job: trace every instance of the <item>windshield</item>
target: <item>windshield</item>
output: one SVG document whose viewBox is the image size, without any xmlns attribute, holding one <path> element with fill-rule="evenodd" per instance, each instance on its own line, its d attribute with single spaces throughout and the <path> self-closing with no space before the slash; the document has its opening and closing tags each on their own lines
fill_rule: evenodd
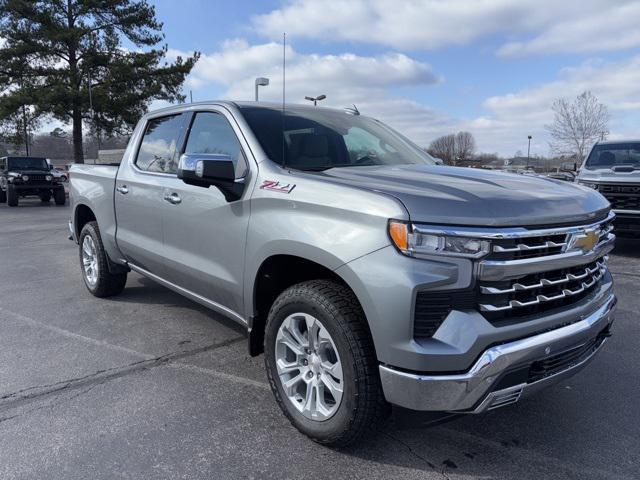
<svg viewBox="0 0 640 480">
<path fill-rule="evenodd" d="M 331 168 L 379 165 L 420 164 L 435 165 L 433 158 L 406 139 L 378 121 L 370 118 L 322 108 L 313 108 L 287 107 L 283 123 L 282 110 L 276 107 L 252 106 L 245 106 L 240 109 L 266 154 L 275 162 L 283 164 L 283 147 L 287 167 L 303 170 L 323 170 Z"/>
<path fill-rule="evenodd" d="M 638 167 L 640 168 L 640 142 L 634 142 L 632 143 L 626 143 L 604 144 L 596 145 L 591 152 L 587 160 L 585 165 L 587 169 L 604 169 L 624 165 Z"/>
<path fill-rule="evenodd" d="M 49 168 L 45 158 L 31 157 L 8 157 L 8 170 L 24 170 L 33 169 L 48 170 Z"/>
</svg>

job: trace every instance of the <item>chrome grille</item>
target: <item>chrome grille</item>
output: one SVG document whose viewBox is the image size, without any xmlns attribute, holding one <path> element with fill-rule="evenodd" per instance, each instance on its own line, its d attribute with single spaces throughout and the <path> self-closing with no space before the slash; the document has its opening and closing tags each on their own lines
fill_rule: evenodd
<svg viewBox="0 0 640 480">
<path fill-rule="evenodd" d="M 487 259 L 492 260 L 513 260 L 547 256 L 559 254 L 570 248 L 571 233 L 563 231 L 551 231 L 547 233 L 543 230 L 539 231 L 531 231 L 531 235 L 522 232 L 521 236 L 506 238 L 499 238 L 492 241 L 492 250 Z M 614 230 L 613 221 L 614 220 L 610 219 L 598 225 L 599 230 L 598 234 L 601 240 Z"/>
<path fill-rule="evenodd" d="M 613 209 L 618 210 L 640 210 L 640 185 L 625 185 L 601 184 L 598 186 L 598 190 L 611 204 Z"/>
<path fill-rule="evenodd" d="M 520 309 L 560 301 L 587 293 L 599 282 L 606 272 L 606 257 L 588 265 L 529 275 L 510 281 L 480 283 L 480 292 L 479 307 L 482 312 L 503 312 L 512 311 L 511 315 L 518 315 Z"/>
</svg>

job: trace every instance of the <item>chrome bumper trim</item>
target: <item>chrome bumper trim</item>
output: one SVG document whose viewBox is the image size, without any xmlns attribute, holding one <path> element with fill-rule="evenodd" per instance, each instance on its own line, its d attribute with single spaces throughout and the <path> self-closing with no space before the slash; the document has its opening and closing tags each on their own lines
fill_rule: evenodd
<svg viewBox="0 0 640 480">
<path fill-rule="evenodd" d="M 562 351 L 568 347 L 592 339 L 613 321 L 617 301 L 615 295 L 610 294 L 606 301 L 590 315 L 575 323 L 550 331 L 490 348 L 485 351 L 467 373 L 448 375 L 423 375 L 404 372 L 382 364 L 379 368 L 385 398 L 392 404 L 415 410 L 442 411 L 454 411 L 476 413 L 517 401 L 524 393 L 528 394 L 562 378 L 568 377 L 576 373 L 591 360 L 600 347 L 582 362 L 536 382 L 514 386 L 504 390 L 491 392 L 491 388 L 497 378 L 504 372 L 510 368 L 540 360 Z"/>
</svg>

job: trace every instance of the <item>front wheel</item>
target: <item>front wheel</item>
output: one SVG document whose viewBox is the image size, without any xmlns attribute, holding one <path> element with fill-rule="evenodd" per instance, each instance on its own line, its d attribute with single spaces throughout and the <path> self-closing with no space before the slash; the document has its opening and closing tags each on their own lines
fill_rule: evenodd
<svg viewBox="0 0 640 480">
<path fill-rule="evenodd" d="M 18 206 L 19 201 L 18 198 L 18 192 L 13 185 L 8 185 L 7 188 L 7 202 L 9 206 L 13 207 Z"/>
<path fill-rule="evenodd" d="M 96 297 L 107 297 L 116 295 L 122 292 L 125 286 L 128 274 L 124 273 L 113 274 L 108 271 L 108 258 L 103 246 L 97 222 L 93 221 L 87 223 L 83 228 L 80 234 L 79 243 L 79 254 L 83 277 L 87 289 Z"/>
<path fill-rule="evenodd" d="M 284 291 L 275 301 L 269 313 L 265 335 L 265 363 L 271 387 L 277 402 L 286 416 L 297 429 L 319 443 L 335 446 L 345 446 L 356 441 L 380 423 L 390 413 L 390 406 L 384 399 L 380 383 L 377 360 L 365 317 L 355 295 L 345 286 L 331 281 L 317 280 L 297 284 Z"/>
<path fill-rule="evenodd" d="M 2 190 L 2 188 L 0 188 L 0 203 L 5 203 L 7 200 L 7 194 L 5 190 Z"/>
<path fill-rule="evenodd" d="M 55 204 L 58 205 L 65 205 L 66 201 L 66 196 L 64 188 L 60 188 L 54 191 L 54 196 Z"/>
</svg>

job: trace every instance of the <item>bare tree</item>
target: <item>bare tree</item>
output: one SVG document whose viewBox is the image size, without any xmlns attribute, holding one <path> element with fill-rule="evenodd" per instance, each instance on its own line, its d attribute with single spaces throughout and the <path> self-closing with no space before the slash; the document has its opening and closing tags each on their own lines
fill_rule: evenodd
<svg viewBox="0 0 640 480">
<path fill-rule="evenodd" d="M 473 155 L 475 151 L 475 140 L 473 136 L 470 132 L 462 132 L 464 131 L 456 133 L 455 142 L 456 160 L 462 161 L 469 160 Z"/>
<path fill-rule="evenodd" d="M 475 150 L 475 141 L 473 135 L 468 132 L 459 132 L 456 134 L 451 134 L 440 137 L 436 139 L 432 142 L 427 150 L 430 154 L 443 160 L 446 164 L 455 165 L 460 161 L 465 161 L 472 157 Z"/>
<path fill-rule="evenodd" d="M 610 117 L 607 107 L 603 104 L 589 91 L 585 91 L 572 101 L 562 98 L 555 100 L 552 106 L 554 117 L 553 124 L 545 126 L 552 139 L 550 146 L 552 150 L 562 155 L 575 155 L 579 163 L 582 161 L 587 151 L 597 140 L 605 138 L 608 133 L 608 122 Z"/>
<path fill-rule="evenodd" d="M 456 142 L 454 133 L 449 135 L 441 136 L 433 141 L 427 150 L 431 155 L 440 158 L 447 164 L 454 164 L 456 155 L 456 150 L 455 146 Z"/>
</svg>

